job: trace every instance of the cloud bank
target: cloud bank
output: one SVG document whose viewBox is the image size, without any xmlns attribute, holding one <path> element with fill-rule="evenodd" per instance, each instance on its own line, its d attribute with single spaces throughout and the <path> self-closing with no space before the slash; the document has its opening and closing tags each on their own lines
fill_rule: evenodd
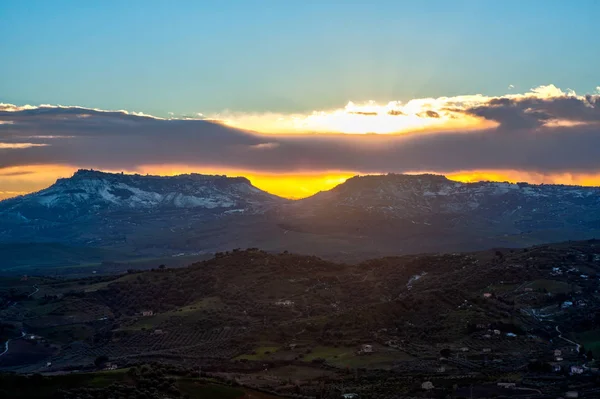
<svg viewBox="0 0 600 399">
<path fill-rule="evenodd" d="M 424 171 L 445 173 L 488 170 L 515 170 L 533 174 L 597 173 L 600 169 L 600 94 L 579 95 L 550 85 L 534 89 L 527 93 L 492 97 L 476 95 L 422 99 L 380 105 L 370 102 L 359 105 L 352 103 L 338 110 L 318 111 L 305 115 L 265 114 L 244 114 L 212 115 L 204 119 L 162 119 L 139 113 L 59 106 L 19 106 L 0 103 L 0 169 L 38 165 L 65 165 L 112 170 L 140 171 L 144 165 L 167 165 L 171 164 L 273 173 L 333 171 L 350 171 L 359 173 L 412 172 Z M 386 134 L 356 134 L 373 132 Z"/>
</svg>

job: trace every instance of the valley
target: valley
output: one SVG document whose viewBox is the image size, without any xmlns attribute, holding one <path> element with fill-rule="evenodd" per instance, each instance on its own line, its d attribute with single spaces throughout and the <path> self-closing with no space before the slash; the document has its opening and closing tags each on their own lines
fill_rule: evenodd
<svg viewBox="0 0 600 399">
<path fill-rule="evenodd" d="M 283 396 L 334 397 L 350 392 L 365 397 L 388 397 L 391 391 L 406 396 L 440 397 L 474 387 L 475 396 L 506 393 L 497 382 L 516 384 L 511 394 L 539 392 L 542 398 L 574 389 L 592 394 L 598 377 L 597 369 L 600 298 L 597 287 L 600 268 L 600 241 L 590 240 L 517 249 L 508 248 L 466 253 L 431 254 L 378 258 L 354 264 L 332 262 L 315 257 L 284 253 L 275 254 L 253 249 L 217 253 L 215 257 L 183 268 L 156 267 L 152 270 L 77 279 L 45 277 L 6 277 L 1 280 L 2 307 L 0 318 L 14 336 L 8 352 L 0 358 L 0 370 L 50 376 L 69 372 L 94 372 L 115 366 L 118 370 L 154 363 L 176 368 L 166 374 L 192 376 L 201 369 L 200 385 L 213 381 Z M 423 383 L 430 382 L 434 388 L 424 390 Z"/>
</svg>

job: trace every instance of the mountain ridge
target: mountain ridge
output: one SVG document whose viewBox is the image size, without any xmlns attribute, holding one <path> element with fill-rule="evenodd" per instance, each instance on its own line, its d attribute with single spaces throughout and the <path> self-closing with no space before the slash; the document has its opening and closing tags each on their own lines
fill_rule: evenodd
<svg viewBox="0 0 600 399">
<path fill-rule="evenodd" d="M 242 247 L 260 247 L 270 251 L 290 250 L 300 253 L 313 253 L 326 258 L 349 261 L 387 255 L 458 250 L 469 251 L 498 246 L 517 247 L 569 240 L 581 240 L 600 236 L 600 188 L 562 185 L 534 185 L 526 183 L 491 182 L 462 183 L 434 174 L 410 175 L 397 174 L 356 176 L 330 190 L 299 200 L 290 200 L 275 196 L 253 186 L 248 179 L 209 175 L 148 176 L 80 170 L 73 177 L 59 180 L 52 186 L 39 192 L 0 202 L 0 242 L 57 242 L 72 245 L 100 246 L 145 256 L 170 256 L 179 254 L 211 253 Z"/>
<path fill-rule="evenodd" d="M 22 196 L 0 201 L 0 214 L 3 206 L 27 202 L 48 207 L 81 205 L 86 202 L 95 201 L 97 206 L 106 205 L 146 208 L 170 206 L 181 208 L 231 208 L 237 206 L 239 201 L 245 196 L 249 198 L 249 202 L 263 200 L 277 201 L 281 198 L 254 187 L 246 177 L 229 177 L 217 175 L 186 174 L 174 176 L 162 176 L 118 173 L 110 173 L 92 170 L 80 169 L 72 177 L 59 179 L 52 185 L 45 189 Z"/>
</svg>

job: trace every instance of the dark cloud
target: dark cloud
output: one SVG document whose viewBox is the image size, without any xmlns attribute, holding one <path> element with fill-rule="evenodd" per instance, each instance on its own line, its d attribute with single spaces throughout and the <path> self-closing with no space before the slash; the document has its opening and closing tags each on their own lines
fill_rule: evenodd
<svg viewBox="0 0 600 399">
<path fill-rule="evenodd" d="M 493 99 L 488 103 L 465 110 L 466 113 L 497 122 L 505 129 L 532 129 L 537 128 L 552 120 L 563 120 L 582 123 L 600 122 L 600 96 L 588 95 L 584 97 L 568 96 L 545 98 L 528 97 L 524 98 L 499 98 Z"/>
<path fill-rule="evenodd" d="M 395 116 L 402 116 L 406 115 L 405 113 L 399 110 L 389 110 L 388 113 L 388 115 Z"/>
<path fill-rule="evenodd" d="M 417 116 L 421 117 L 434 118 L 440 118 L 440 117 L 439 113 L 436 112 L 431 110 L 427 110 L 427 111 L 417 114 Z"/>
<path fill-rule="evenodd" d="M 498 169 L 515 169 L 534 172 L 593 171 L 600 170 L 598 151 L 600 147 L 600 103 L 597 96 L 573 97 L 564 96 L 555 98 L 496 99 L 468 109 L 455 108 L 452 112 L 479 116 L 500 123 L 497 128 L 472 132 L 453 132 L 399 135 L 350 135 L 338 134 L 304 135 L 265 135 L 240 130 L 203 120 L 164 120 L 118 112 L 104 112 L 80 108 L 42 108 L 0 113 L 0 121 L 13 123 L 0 123 L 0 142 L 32 142 L 48 146 L 16 149 L 0 149 L 0 167 L 39 164 L 65 164 L 82 167 L 131 170 L 146 164 L 183 164 L 263 171 L 281 172 L 304 170 L 341 170 L 365 172 L 444 171 Z M 547 121 L 562 120 L 581 123 L 577 125 L 549 125 Z"/>
<path fill-rule="evenodd" d="M 367 116 L 376 116 L 379 114 L 376 112 L 369 112 L 356 111 L 352 112 L 348 112 L 351 114 Z"/>
<path fill-rule="evenodd" d="M 29 175 L 35 173 L 32 171 L 20 171 L 4 172 L 0 171 L 0 177 L 11 177 L 18 176 Z"/>
</svg>

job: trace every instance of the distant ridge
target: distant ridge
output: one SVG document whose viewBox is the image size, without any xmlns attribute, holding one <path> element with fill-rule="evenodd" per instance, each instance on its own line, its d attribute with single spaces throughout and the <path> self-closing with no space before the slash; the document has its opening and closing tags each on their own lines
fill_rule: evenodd
<svg viewBox="0 0 600 399">
<path fill-rule="evenodd" d="M 49 188 L 24 196 L 0 202 L 0 242 L 57 242 L 69 245 L 101 246 L 137 254 L 158 256 L 217 252 L 234 248 L 257 247 L 275 251 L 287 250 L 346 260 L 404 253 L 478 250 L 497 246 L 520 247 L 552 242 L 600 237 L 600 188 L 562 185 L 537 185 L 525 183 L 490 182 L 461 183 L 436 174 L 409 175 L 397 174 L 356 176 L 331 189 L 300 200 L 287 200 L 258 189 L 246 178 L 195 174 L 172 176 L 135 175 L 79 169 L 71 178 L 60 179 Z"/>
</svg>

